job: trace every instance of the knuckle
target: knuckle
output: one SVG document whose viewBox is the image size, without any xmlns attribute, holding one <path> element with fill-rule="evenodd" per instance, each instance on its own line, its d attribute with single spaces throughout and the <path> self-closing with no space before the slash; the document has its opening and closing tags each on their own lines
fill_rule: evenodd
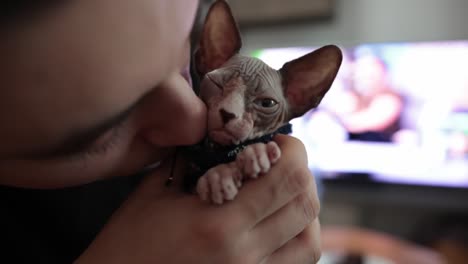
<svg viewBox="0 0 468 264">
<path fill-rule="evenodd" d="M 302 141 L 299 139 L 295 137 L 288 137 L 288 140 L 291 142 L 289 143 L 295 146 L 295 147 L 299 147 L 304 151 L 305 151 L 305 147 Z"/>
<path fill-rule="evenodd" d="M 317 216 L 318 214 L 318 207 L 316 202 L 310 195 L 306 194 L 301 194 L 297 199 L 297 203 L 298 209 L 302 217 L 304 217 L 304 220 L 308 223 L 312 222 Z"/>
<path fill-rule="evenodd" d="M 257 203 L 250 202 L 248 203 L 244 203 L 243 206 L 243 214 L 244 218 L 251 219 L 261 219 L 262 213 L 260 212 L 262 212 Z M 268 194 L 273 193 L 273 191 L 272 191 Z"/>
<path fill-rule="evenodd" d="M 254 251 L 251 251 L 250 254 L 244 254 L 244 255 L 239 257 L 238 262 L 235 263 L 238 264 L 236 263 L 254 264 L 259 263 L 260 259 L 261 259 L 260 254 Z"/>
<path fill-rule="evenodd" d="M 247 254 L 245 254 L 241 255 L 233 256 L 228 259 L 224 259 L 223 262 L 223 263 L 230 264 L 241 264 L 239 263 L 246 264 L 251 264 L 258 263 L 258 261 L 255 261 L 255 259 L 251 257 Z"/>
<path fill-rule="evenodd" d="M 225 259 L 224 258 L 222 263 L 231 264 L 241 264 L 239 263 L 245 264 L 249 264 L 258 263 L 258 261 L 251 252 L 255 250 L 250 250 L 250 251 L 242 253 L 243 254 L 234 254 Z"/>
<path fill-rule="evenodd" d="M 230 237 L 232 237 L 229 227 L 221 221 L 211 221 L 207 220 L 209 221 L 205 221 L 195 224 L 194 230 L 197 232 L 194 232 L 198 238 L 203 238 L 207 247 L 212 250 L 224 250 L 229 248 Z"/>
<path fill-rule="evenodd" d="M 312 232 L 314 233 L 310 233 L 301 239 L 302 245 L 303 248 L 307 249 L 305 252 L 305 256 L 308 261 L 307 263 L 318 263 L 322 255 L 320 243 L 316 238 L 321 235 L 320 234 L 316 232 Z"/>
<path fill-rule="evenodd" d="M 309 253 L 308 258 L 311 262 L 308 263 L 318 263 L 321 257 L 322 252 L 319 246 L 311 242 L 309 242 L 310 243 L 306 246 L 310 249 L 308 255 Z"/>
<path fill-rule="evenodd" d="M 293 151 L 295 156 L 299 157 L 301 158 L 296 160 L 298 161 L 307 163 L 307 152 L 304 144 L 303 143 L 303 142 L 296 138 L 291 137 L 287 140 L 291 142 L 287 145 L 290 146 L 284 151 L 289 152 Z"/>
<path fill-rule="evenodd" d="M 306 191 L 309 185 L 310 187 L 312 180 L 312 176 L 311 176 L 309 171 L 304 169 L 305 168 L 298 168 L 293 172 L 288 174 L 285 178 L 286 181 L 285 186 L 286 189 L 289 193 L 294 194 Z"/>
<path fill-rule="evenodd" d="M 320 249 L 316 248 L 315 249 L 314 251 L 313 249 L 313 253 L 312 260 L 313 258 L 313 263 L 317 263 L 319 262 L 321 258 L 321 254 L 322 254 Z"/>
</svg>

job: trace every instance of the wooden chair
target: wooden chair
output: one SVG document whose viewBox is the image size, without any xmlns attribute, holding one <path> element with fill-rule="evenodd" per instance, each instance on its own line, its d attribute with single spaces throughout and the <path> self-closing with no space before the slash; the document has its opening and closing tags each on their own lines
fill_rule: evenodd
<svg viewBox="0 0 468 264">
<path fill-rule="evenodd" d="M 348 254 L 367 256 L 373 256 L 385 259 L 395 264 L 443 264 L 447 263 L 441 255 L 432 250 L 401 239 L 394 236 L 366 229 L 354 227 L 344 227 L 322 226 L 322 252 L 336 252 Z"/>
</svg>

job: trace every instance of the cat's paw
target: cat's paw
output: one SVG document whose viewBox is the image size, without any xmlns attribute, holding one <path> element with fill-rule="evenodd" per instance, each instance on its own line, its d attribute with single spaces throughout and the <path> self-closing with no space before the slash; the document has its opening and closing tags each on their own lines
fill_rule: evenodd
<svg viewBox="0 0 468 264">
<path fill-rule="evenodd" d="M 236 162 L 241 172 L 246 176 L 252 178 L 257 178 L 259 174 L 268 172 L 272 165 L 276 163 L 279 159 L 281 155 L 281 151 L 279 147 L 276 142 L 272 141 L 266 144 L 262 143 L 253 144 L 246 147 L 243 151 L 239 153 L 236 159 Z"/>
<path fill-rule="evenodd" d="M 206 201 L 210 201 L 216 204 L 221 204 L 225 201 L 229 200 L 233 200 L 242 184 L 242 175 L 235 162 L 224 164 L 219 165 L 208 170 L 197 182 L 196 191 L 202 200 Z"/>
</svg>

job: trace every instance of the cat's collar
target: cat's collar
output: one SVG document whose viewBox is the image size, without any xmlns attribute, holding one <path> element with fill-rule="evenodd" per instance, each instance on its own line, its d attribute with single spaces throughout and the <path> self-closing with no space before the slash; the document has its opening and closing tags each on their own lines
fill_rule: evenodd
<svg viewBox="0 0 468 264">
<path fill-rule="evenodd" d="M 208 138 L 204 139 L 203 146 L 206 148 L 215 151 L 223 152 L 227 152 L 227 156 L 235 156 L 246 147 L 249 145 L 257 143 L 267 143 L 273 140 L 274 136 L 278 134 L 290 134 L 292 131 L 292 126 L 289 122 L 276 130 L 275 132 L 267 134 L 257 138 L 247 140 L 238 144 L 228 145 L 221 145 L 217 143 L 212 141 Z"/>
<path fill-rule="evenodd" d="M 190 164 L 193 175 L 197 175 L 198 177 L 186 177 L 193 180 L 187 180 L 185 188 L 188 190 L 196 183 L 196 179 L 204 173 L 209 169 L 217 165 L 234 161 L 239 153 L 249 145 L 257 143 L 267 143 L 273 140 L 274 136 L 278 134 L 290 134 L 292 131 L 292 125 L 288 123 L 281 127 L 274 132 L 254 139 L 247 140 L 239 144 L 227 146 L 222 146 L 211 141 L 207 138 L 198 144 L 183 148 L 190 159 Z"/>
</svg>

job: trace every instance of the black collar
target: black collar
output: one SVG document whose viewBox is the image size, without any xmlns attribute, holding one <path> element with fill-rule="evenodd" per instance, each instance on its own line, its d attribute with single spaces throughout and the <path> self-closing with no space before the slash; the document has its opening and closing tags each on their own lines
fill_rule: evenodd
<svg viewBox="0 0 468 264">
<path fill-rule="evenodd" d="M 238 153 L 239 153 L 249 145 L 257 143 L 267 143 L 273 140 L 274 136 L 278 134 L 290 134 L 292 131 L 292 126 L 289 122 L 274 132 L 254 139 L 251 139 L 236 145 L 224 146 L 215 143 L 211 141 L 207 138 L 197 145 L 191 146 L 186 149 L 189 156 L 192 161 L 194 167 L 204 172 L 212 167 L 223 163 L 227 163 L 235 160 Z"/>
</svg>

